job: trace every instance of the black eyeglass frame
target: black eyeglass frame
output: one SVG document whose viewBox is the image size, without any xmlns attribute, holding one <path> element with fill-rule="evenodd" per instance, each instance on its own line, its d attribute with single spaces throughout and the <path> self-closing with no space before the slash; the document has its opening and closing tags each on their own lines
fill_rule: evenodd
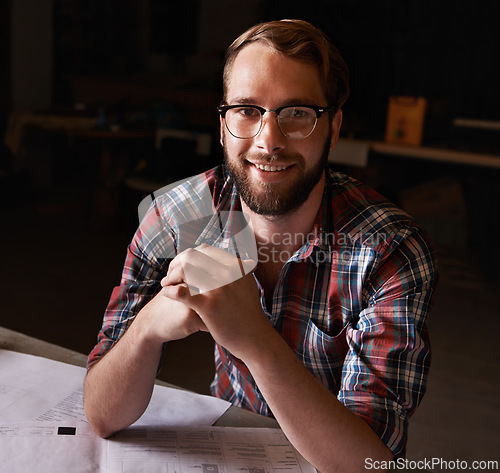
<svg viewBox="0 0 500 473">
<path fill-rule="evenodd" d="M 226 112 L 231 109 L 240 108 L 250 108 L 258 110 L 261 113 L 259 130 L 253 136 L 242 138 L 233 134 L 226 124 L 226 127 L 233 136 L 239 139 L 250 139 L 258 135 L 262 129 L 263 121 L 263 117 L 266 112 L 272 112 L 276 113 L 276 116 L 280 130 L 286 138 L 297 139 L 304 139 L 311 135 L 316 128 L 317 120 L 321 118 L 322 114 L 336 110 L 337 107 L 333 105 L 323 107 L 305 104 L 295 104 L 282 106 L 275 109 L 266 109 L 263 107 L 255 105 L 239 104 L 235 105 L 221 105 L 216 109 L 224 121 L 225 119 Z M 281 128 L 279 120 L 279 115 L 284 108 L 293 108 L 295 107 L 311 108 L 316 114 L 316 122 L 308 135 L 300 138 L 292 138 L 286 135 Z"/>
</svg>

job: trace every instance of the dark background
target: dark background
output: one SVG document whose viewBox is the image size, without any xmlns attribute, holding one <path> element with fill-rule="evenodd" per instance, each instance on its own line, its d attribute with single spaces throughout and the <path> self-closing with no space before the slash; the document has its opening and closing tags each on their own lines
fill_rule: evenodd
<svg viewBox="0 0 500 473">
<path fill-rule="evenodd" d="M 393 95 L 425 96 L 430 102 L 426 140 L 448 141 L 452 132 L 451 121 L 455 116 L 499 120 L 500 103 L 496 65 L 500 47 L 500 39 L 496 23 L 500 14 L 500 5 L 493 0 L 465 1 L 399 1 L 395 0 L 269 1 L 256 0 L 245 2 L 187 0 L 179 3 L 156 0 L 44 0 L 37 5 L 49 5 L 51 15 L 49 29 L 52 56 L 50 67 L 52 76 L 52 105 L 73 106 L 75 99 L 72 80 L 76 77 L 118 78 L 128 82 L 157 78 L 166 87 L 193 86 L 218 93 L 224 48 L 245 28 L 264 19 L 301 18 L 312 22 L 326 32 L 342 52 L 351 70 L 352 96 L 345 108 L 347 121 L 345 131 L 355 130 L 359 136 L 383 133 L 388 96 Z M 19 3 L 26 5 L 24 15 L 37 17 L 37 8 L 28 9 L 29 0 L 9 0 L 1 6 L 2 33 L 1 56 L 2 65 L 1 109 L 4 119 L 17 104 L 12 102 L 12 67 L 17 58 L 12 51 L 21 36 L 24 42 L 46 40 L 30 36 L 29 32 L 12 31 L 18 26 L 8 21 Z M 152 54 L 163 63 L 152 68 Z"/>
</svg>

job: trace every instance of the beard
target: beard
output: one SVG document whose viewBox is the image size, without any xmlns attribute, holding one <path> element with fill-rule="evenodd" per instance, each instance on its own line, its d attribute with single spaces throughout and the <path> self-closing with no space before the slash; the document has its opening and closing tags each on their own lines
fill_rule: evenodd
<svg viewBox="0 0 500 473">
<path fill-rule="evenodd" d="M 303 156 L 297 153 L 292 154 L 282 153 L 277 155 L 251 154 L 242 153 L 235 159 L 230 159 L 224 145 L 224 164 L 238 191 L 241 198 L 252 212 L 268 217 L 282 217 L 300 207 L 307 199 L 320 180 L 327 165 L 330 146 L 330 135 L 324 145 L 320 159 L 316 165 L 309 170 L 305 172 L 305 160 Z M 254 183 L 250 178 L 249 167 L 253 165 L 247 161 L 247 157 L 258 158 L 271 164 L 275 161 L 292 163 L 302 171 L 300 176 L 288 182 L 283 182 L 272 184 L 260 182 Z"/>
</svg>

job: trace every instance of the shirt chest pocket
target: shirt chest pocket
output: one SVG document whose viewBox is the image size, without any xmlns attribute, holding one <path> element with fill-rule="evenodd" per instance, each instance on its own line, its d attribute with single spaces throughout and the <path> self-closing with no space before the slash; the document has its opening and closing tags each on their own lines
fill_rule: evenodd
<svg viewBox="0 0 500 473">
<path fill-rule="evenodd" d="M 310 320 L 308 320 L 302 337 L 297 348 L 297 355 L 311 373 L 326 387 L 333 393 L 337 393 L 339 389 L 344 361 L 348 347 L 346 336 L 348 324 L 345 325 L 337 335 L 331 336 L 322 331 Z"/>
</svg>

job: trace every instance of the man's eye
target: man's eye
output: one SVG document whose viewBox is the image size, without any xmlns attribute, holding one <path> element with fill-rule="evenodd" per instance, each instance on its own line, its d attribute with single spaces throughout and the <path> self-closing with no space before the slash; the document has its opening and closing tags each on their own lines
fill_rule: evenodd
<svg viewBox="0 0 500 473">
<path fill-rule="evenodd" d="M 308 120 L 310 113 L 304 108 L 291 107 L 289 108 L 284 108 L 280 114 L 280 118 L 283 120 L 292 120 L 296 121 L 301 120 L 299 121 Z"/>
<path fill-rule="evenodd" d="M 298 119 L 304 118 L 307 116 L 307 112 L 305 110 L 296 108 L 292 110 L 291 117 L 291 118 Z"/>
<path fill-rule="evenodd" d="M 238 111 L 238 113 L 244 117 L 253 118 L 253 117 L 257 117 L 259 114 L 258 110 L 257 110 L 253 108 L 239 108 Z"/>
</svg>

